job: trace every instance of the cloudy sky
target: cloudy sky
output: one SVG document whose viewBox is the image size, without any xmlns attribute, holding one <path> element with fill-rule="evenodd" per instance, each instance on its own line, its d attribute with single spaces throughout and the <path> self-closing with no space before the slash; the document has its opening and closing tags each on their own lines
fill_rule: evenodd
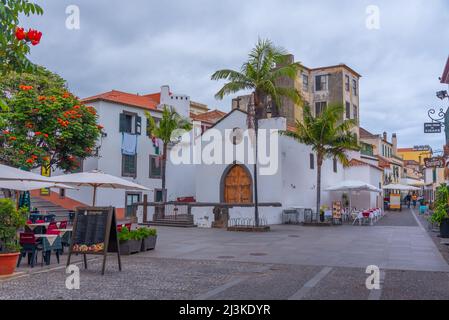
<svg viewBox="0 0 449 320">
<path fill-rule="evenodd" d="M 268 38 L 289 51 L 306 66 L 313 67 L 345 63 L 363 75 L 360 86 L 362 125 L 373 133 L 397 132 L 400 146 L 412 146 L 418 144 L 430 144 L 438 150 L 444 141 L 443 134 L 423 134 L 423 124 L 427 119 L 427 109 L 432 106 L 444 106 L 435 96 L 436 90 L 447 89 L 438 82 L 449 53 L 449 2 L 445 0 L 397 0 L 393 1 L 357 0 L 318 0 L 314 1 L 298 0 L 285 1 L 237 0 L 222 1 L 204 0 L 70 0 L 36 0 L 45 10 L 44 16 L 21 20 L 24 27 L 35 27 L 44 33 L 42 44 L 32 49 L 31 59 L 62 75 L 68 82 L 70 90 L 82 98 L 114 89 L 135 93 L 157 92 L 161 85 L 169 84 L 174 92 L 188 94 L 194 100 L 225 111 L 230 110 L 230 100 L 216 101 L 213 94 L 220 88 L 220 83 L 211 81 L 210 76 L 216 69 L 227 68 L 238 69 L 259 37 Z M 76 4 L 80 10 L 80 30 L 66 29 L 66 7 Z M 380 29 L 371 30 L 366 27 L 367 9 L 371 4 L 379 7 Z"/>
</svg>

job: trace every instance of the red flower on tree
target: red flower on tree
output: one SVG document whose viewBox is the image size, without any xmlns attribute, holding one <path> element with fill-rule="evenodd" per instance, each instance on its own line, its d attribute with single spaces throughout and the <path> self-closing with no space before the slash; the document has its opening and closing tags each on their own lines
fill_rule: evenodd
<svg viewBox="0 0 449 320">
<path fill-rule="evenodd" d="M 30 29 L 29 30 L 26 36 L 26 37 L 31 43 L 34 46 L 40 43 L 40 41 L 42 36 L 42 32 L 36 31 L 38 30 Z"/>
<path fill-rule="evenodd" d="M 15 35 L 17 39 L 17 40 L 21 41 L 25 39 L 26 37 L 26 33 L 23 28 L 18 27 L 16 30 Z"/>
<path fill-rule="evenodd" d="M 42 32 L 40 32 L 36 30 L 30 28 L 28 32 L 24 32 L 24 28 L 18 27 L 16 30 L 15 34 L 16 38 L 20 41 L 25 40 L 29 42 L 34 46 L 40 43 L 40 41 L 42 37 Z"/>
</svg>

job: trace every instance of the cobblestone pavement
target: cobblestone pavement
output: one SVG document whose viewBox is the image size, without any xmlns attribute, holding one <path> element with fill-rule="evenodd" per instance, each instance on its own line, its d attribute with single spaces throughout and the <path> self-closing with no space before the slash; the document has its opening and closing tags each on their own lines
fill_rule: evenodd
<svg viewBox="0 0 449 320">
<path fill-rule="evenodd" d="M 449 299 L 449 272 L 444 272 L 381 268 L 381 283 L 380 290 L 368 290 L 365 283 L 367 279 L 366 267 L 341 266 L 329 264 L 333 259 L 323 259 L 321 264 L 293 263 L 273 263 L 269 257 L 272 251 L 266 249 L 267 243 L 261 243 L 256 247 L 246 249 L 258 255 L 248 255 L 246 262 L 238 255 L 239 250 L 232 252 L 229 242 L 225 254 L 216 252 L 213 259 L 162 257 L 164 237 L 162 235 L 156 251 L 130 256 L 122 256 L 123 272 L 118 272 L 116 257 L 112 255 L 108 258 L 105 276 L 101 276 L 101 259 L 97 258 L 89 260 L 89 270 L 80 269 L 80 290 L 68 290 L 65 285 L 67 275 L 64 266 L 64 258 L 59 266 L 55 264 L 49 267 L 20 268 L 18 277 L 0 281 L 0 299 L 176 299 L 210 300 L 247 299 L 280 299 L 284 300 L 337 299 Z M 345 229 L 327 229 L 351 232 L 353 237 L 358 236 L 359 230 L 372 232 L 377 229 L 382 236 L 390 228 L 406 228 L 417 228 L 423 232 L 423 237 L 428 236 L 426 230 L 415 219 L 416 227 L 410 227 L 410 217 L 415 218 L 409 210 L 397 216 L 385 217 L 382 226 L 349 228 Z M 274 227 L 273 234 L 284 242 L 288 239 L 299 241 L 304 233 L 309 233 L 308 229 L 298 227 L 299 238 L 292 237 L 294 228 Z M 204 230 L 207 235 L 217 235 L 218 239 L 230 234 L 240 241 L 235 246 L 239 248 L 249 246 L 242 240 L 251 235 L 214 232 L 214 230 Z M 183 231 L 160 229 L 160 233 L 170 232 L 170 236 Z M 195 242 L 179 243 L 180 248 L 184 245 L 192 249 Z M 395 254 L 400 256 L 401 252 L 392 250 L 390 254 Z M 82 268 L 79 256 L 74 260 Z M 256 235 L 259 240 L 264 235 Z M 249 245 L 255 240 L 250 238 Z M 189 251 L 195 256 L 195 250 Z M 195 230 L 200 234 L 203 230 Z M 294 249 L 290 248 L 293 255 Z"/>
</svg>

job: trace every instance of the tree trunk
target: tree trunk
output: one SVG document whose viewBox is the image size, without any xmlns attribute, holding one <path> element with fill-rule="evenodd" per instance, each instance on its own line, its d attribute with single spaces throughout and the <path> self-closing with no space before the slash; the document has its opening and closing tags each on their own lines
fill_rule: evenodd
<svg viewBox="0 0 449 320">
<path fill-rule="evenodd" d="M 254 120 L 255 140 L 255 152 L 254 175 L 254 193 L 255 215 L 255 227 L 259 227 L 259 210 L 258 203 L 259 205 L 258 198 L 258 165 L 257 167 L 258 161 L 258 122 L 261 116 L 262 116 L 260 104 L 260 93 L 256 90 L 254 94 L 255 114 Z"/>
<path fill-rule="evenodd" d="M 321 220 L 324 220 L 324 215 L 322 218 L 321 215 L 321 209 L 320 211 L 321 203 L 321 171 L 323 162 L 322 155 L 319 153 L 317 153 L 317 202 L 316 200 L 317 208 L 317 214 L 319 214 Z"/>
<path fill-rule="evenodd" d="M 162 159 L 161 163 L 162 167 L 161 173 L 162 185 L 162 194 L 163 192 L 162 198 L 163 202 L 166 202 L 167 201 L 166 196 L 166 168 L 167 154 L 167 150 L 168 148 L 167 143 L 164 142 Z"/>
<path fill-rule="evenodd" d="M 265 101 L 264 94 L 258 90 L 257 89 L 254 93 L 254 99 L 255 111 L 256 119 L 263 119 L 267 118 L 266 110 L 266 106 L 264 105 Z"/>
</svg>

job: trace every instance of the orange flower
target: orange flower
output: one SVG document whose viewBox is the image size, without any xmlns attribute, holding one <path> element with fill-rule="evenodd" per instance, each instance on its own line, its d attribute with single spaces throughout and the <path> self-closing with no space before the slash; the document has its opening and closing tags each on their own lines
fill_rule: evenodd
<svg viewBox="0 0 449 320">
<path fill-rule="evenodd" d="M 45 101 L 46 99 L 46 97 L 44 96 L 39 96 L 38 99 L 40 101 Z"/>
<path fill-rule="evenodd" d="M 80 106 L 78 105 L 76 105 L 72 108 L 75 109 L 80 109 Z"/>
<path fill-rule="evenodd" d="M 33 89 L 33 86 L 19 85 L 19 89 L 23 91 L 28 91 Z"/>
<path fill-rule="evenodd" d="M 50 136 L 47 134 L 43 134 L 44 137 L 47 138 Z"/>
<path fill-rule="evenodd" d="M 34 159 L 28 159 L 27 158 L 26 163 L 31 164 L 35 163 L 34 162 Z"/>
<path fill-rule="evenodd" d="M 3 130 L 3 134 L 7 135 L 11 133 L 10 132 L 9 130 Z"/>
<path fill-rule="evenodd" d="M 34 134 L 37 136 L 41 135 L 43 133 L 39 132 L 35 132 Z"/>
<path fill-rule="evenodd" d="M 50 159 L 50 157 L 47 156 L 42 159 L 46 162 L 48 162 Z"/>
<path fill-rule="evenodd" d="M 18 139 L 14 136 L 12 136 L 8 139 L 11 141 L 15 141 Z"/>
<path fill-rule="evenodd" d="M 62 97 L 64 98 L 68 98 L 72 95 L 68 92 L 65 92 Z"/>
<path fill-rule="evenodd" d="M 101 130 L 104 129 L 104 126 L 101 125 L 97 125 L 97 128 Z"/>
</svg>

